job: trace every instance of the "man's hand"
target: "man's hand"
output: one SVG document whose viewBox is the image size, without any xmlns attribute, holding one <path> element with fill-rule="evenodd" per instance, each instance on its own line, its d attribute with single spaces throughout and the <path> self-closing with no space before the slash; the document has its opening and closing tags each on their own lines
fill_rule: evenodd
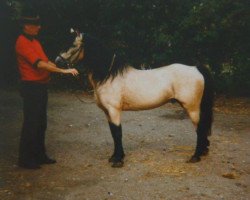
<svg viewBox="0 0 250 200">
<path fill-rule="evenodd" d="M 80 73 L 74 68 L 70 68 L 72 69 L 63 69 L 63 72 L 61 73 L 68 74 L 73 74 L 71 75 L 76 76 Z"/>
</svg>

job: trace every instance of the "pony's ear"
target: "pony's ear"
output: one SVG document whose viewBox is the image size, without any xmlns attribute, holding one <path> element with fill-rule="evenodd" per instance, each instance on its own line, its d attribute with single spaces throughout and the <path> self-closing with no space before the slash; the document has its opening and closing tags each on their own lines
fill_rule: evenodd
<svg viewBox="0 0 250 200">
<path fill-rule="evenodd" d="M 76 31 L 72 28 L 70 28 L 70 33 L 74 33 Z"/>
<path fill-rule="evenodd" d="M 71 28 L 70 31 L 70 33 L 76 33 L 77 36 L 80 37 L 80 34 L 79 30 Z"/>
<path fill-rule="evenodd" d="M 70 33 L 76 33 L 78 37 L 79 35 L 80 37 L 80 33 L 78 29 L 76 29 L 70 28 Z"/>
</svg>

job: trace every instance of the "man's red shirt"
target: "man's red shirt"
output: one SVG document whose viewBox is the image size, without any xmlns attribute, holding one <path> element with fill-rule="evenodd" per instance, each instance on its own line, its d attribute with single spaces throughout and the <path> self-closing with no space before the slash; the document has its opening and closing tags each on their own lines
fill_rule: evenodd
<svg viewBox="0 0 250 200">
<path fill-rule="evenodd" d="M 47 62 L 49 61 L 45 53 L 44 52 L 42 47 L 39 41 L 34 38 L 30 39 L 23 35 L 20 35 L 17 40 L 15 48 L 16 50 L 18 66 L 21 77 L 21 80 L 26 81 L 33 81 L 41 83 L 48 83 L 50 79 L 49 74 L 49 72 L 45 70 L 37 68 L 37 63 L 41 60 Z"/>
</svg>

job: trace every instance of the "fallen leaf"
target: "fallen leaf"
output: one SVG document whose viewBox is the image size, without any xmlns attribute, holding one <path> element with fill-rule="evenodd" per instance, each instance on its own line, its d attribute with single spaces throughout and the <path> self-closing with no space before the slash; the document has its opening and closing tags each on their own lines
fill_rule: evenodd
<svg viewBox="0 0 250 200">
<path fill-rule="evenodd" d="M 236 179 L 236 177 L 237 177 L 235 173 L 226 173 L 222 175 L 222 177 L 230 179 Z"/>
</svg>

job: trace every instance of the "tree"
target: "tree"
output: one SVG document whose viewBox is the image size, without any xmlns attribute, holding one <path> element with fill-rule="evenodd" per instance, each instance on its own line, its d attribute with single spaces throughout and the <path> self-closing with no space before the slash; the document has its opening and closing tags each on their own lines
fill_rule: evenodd
<svg viewBox="0 0 250 200">
<path fill-rule="evenodd" d="M 66 33 L 70 27 L 75 27 L 84 32 L 95 36 L 101 39 L 118 53 L 123 55 L 132 64 L 137 67 L 143 64 L 152 67 L 156 67 L 169 64 L 176 62 L 192 65 L 203 64 L 208 65 L 213 72 L 216 80 L 216 87 L 217 91 L 231 93 L 249 95 L 250 88 L 249 77 L 250 60 L 249 56 L 250 50 L 250 43 L 249 39 L 250 31 L 250 6 L 248 0 L 223 0 L 219 1 L 215 0 L 161 0 L 93 0 L 89 1 L 85 0 L 47 0 L 39 1 L 35 0 L 17 1 L 13 1 L 9 0 L 4 2 L 14 2 L 23 5 L 27 4 L 32 5 L 37 8 L 43 20 L 43 30 L 40 38 L 46 48 L 47 53 L 53 58 L 59 52 L 60 46 L 65 40 Z M 13 13 L 6 3 L 4 8 L 5 12 L 9 12 L 4 19 L 4 23 L 12 29 L 15 24 L 13 21 Z M 20 12 L 19 8 L 14 7 L 14 11 Z"/>
</svg>

